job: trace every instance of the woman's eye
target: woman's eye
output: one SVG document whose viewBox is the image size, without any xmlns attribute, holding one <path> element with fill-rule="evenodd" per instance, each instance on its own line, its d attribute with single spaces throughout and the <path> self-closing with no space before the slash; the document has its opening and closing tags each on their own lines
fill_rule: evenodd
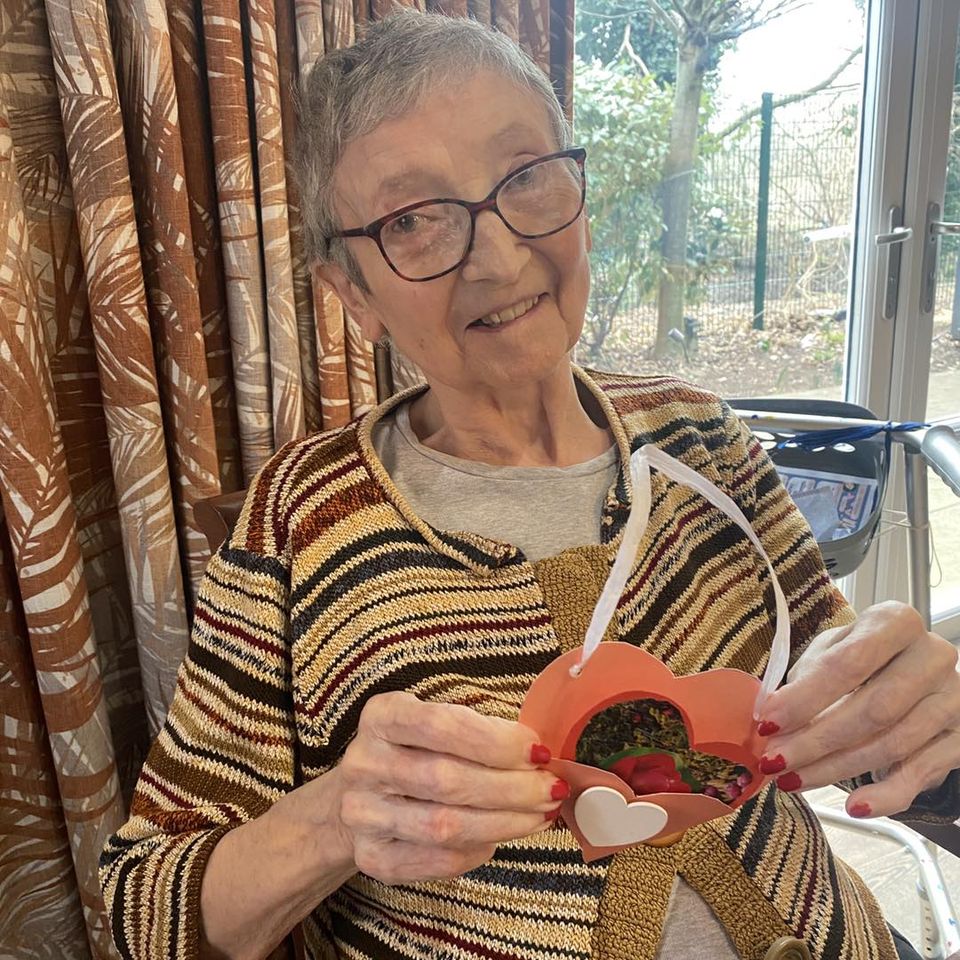
<svg viewBox="0 0 960 960">
<path fill-rule="evenodd" d="M 389 223 L 389 228 L 392 232 L 402 234 L 410 234 L 417 230 L 422 224 L 423 217 L 415 213 L 408 213 L 396 218 Z"/>
</svg>

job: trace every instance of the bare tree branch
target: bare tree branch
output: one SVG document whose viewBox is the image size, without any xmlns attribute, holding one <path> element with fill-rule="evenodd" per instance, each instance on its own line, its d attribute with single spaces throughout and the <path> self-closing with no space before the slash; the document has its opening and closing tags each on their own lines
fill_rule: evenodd
<svg viewBox="0 0 960 960">
<path fill-rule="evenodd" d="M 751 9 L 744 11 L 744 16 L 737 20 L 727 23 L 723 29 L 711 34 L 711 41 L 718 43 L 736 39 L 746 33 L 766 25 L 783 16 L 805 7 L 809 5 L 809 0 L 783 0 L 767 10 L 761 5 L 756 6 Z"/>
<path fill-rule="evenodd" d="M 682 0 L 670 0 L 671 5 L 687 30 L 692 29 L 697 18 L 695 13 L 691 12 Z"/>
<path fill-rule="evenodd" d="M 706 33 L 712 38 L 718 29 L 731 28 L 741 21 L 745 13 L 749 18 L 751 11 L 742 11 L 740 0 L 727 0 L 715 6 L 712 12 L 707 12 L 701 15 L 700 22 Z"/>
<path fill-rule="evenodd" d="M 642 76 L 646 77 L 650 75 L 650 70 L 644 61 L 635 51 L 631 43 L 631 23 L 626 21 L 622 42 L 617 52 L 615 59 L 619 59 L 620 56 L 625 55 L 635 65 Z"/>
<path fill-rule="evenodd" d="M 834 82 L 843 72 L 863 51 L 862 44 L 854 50 L 823 80 L 809 88 L 774 100 L 774 107 L 779 108 L 805 99 L 832 86 Z M 730 135 L 761 113 L 761 107 L 756 107 L 748 110 L 716 135 L 718 139 L 723 139 Z"/>
<path fill-rule="evenodd" d="M 673 15 L 656 0 L 645 0 L 650 10 L 662 25 L 671 31 L 679 38 L 682 31 L 682 23 L 678 21 L 677 17 Z"/>
<path fill-rule="evenodd" d="M 639 11 L 635 10 L 629 10 L 612 13 L 607 13 L 586 8 L 581 5 L 578 8 L 578 13 L 585 14 L 598 19 L 611 21 L 619 19 L 629 18 L 635 15 Z"/>
</svg>

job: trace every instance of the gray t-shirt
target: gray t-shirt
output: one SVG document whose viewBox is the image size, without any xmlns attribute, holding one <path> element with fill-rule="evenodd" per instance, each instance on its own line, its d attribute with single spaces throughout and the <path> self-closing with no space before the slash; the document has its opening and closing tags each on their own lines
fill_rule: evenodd
<svg viewBox="0 0 960 960">
<path fill-rule="evenodd" d="M 603 502 L 617 474 L 618 460 L 616 445 L 594 459 L 566 467 L 516 467 L 496 466 L 450 456 L 421 445 L 410 424 L 407 403 L 375 425 L 372 440 L 385 469 L 418 516 L 438 529 L 471 532 L 519 547 L 532 562 L 573 547 L 599 543 Z M 719 960 L 737 960 L 738 956 L 727 933 L 704 900 L 679 877 L 675 882 L 657 960 L 687 960 L 696 956 Z"/>
<path fill-rule="evenodd" d="M 392 417 L 385 417 L 375 425 L 372 440 L 386 471 L 419 517 L 438 529 L 471 532 L 519 547 L 528 560 L 534 561 L 557 554 L 570 547 L 598 543 L 602 508 L 607 494 L 616 477 L 618 456 L 615 445 L 594 459 L 567 467 L 527 467 L 497 466 L 451 456 L 422 445 L 411 428 L 408 405 L 404 403 Z"/>
</svg>

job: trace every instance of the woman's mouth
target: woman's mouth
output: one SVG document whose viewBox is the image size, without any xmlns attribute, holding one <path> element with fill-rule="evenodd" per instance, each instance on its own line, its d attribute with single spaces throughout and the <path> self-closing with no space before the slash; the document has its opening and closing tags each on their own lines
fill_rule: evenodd
<svg viewBox="0 0 960 960">
<path fill-rule="evenodd" d="M 528 313 L 540 303 L 546 294 L 540 294 L 535 297 L 520 301 L 502 310 L 489 314 L 470 323 L 469 328 L 485 330 L 496 330 L 510 324 Z"/>
</svg>

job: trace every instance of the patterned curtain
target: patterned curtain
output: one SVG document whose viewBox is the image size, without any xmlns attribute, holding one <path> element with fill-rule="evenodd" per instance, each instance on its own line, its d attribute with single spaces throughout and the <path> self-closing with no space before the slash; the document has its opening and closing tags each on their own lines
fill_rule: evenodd
<svg viewBox="0 0 960 960">
<path fill-rule="evenodd" d="M 209 554 L 192 515 L 196 501 L 242 488 L 270 455 L 288 440 L 345 423 L 375 402 L 373 354 L 332 293 L 312 285 L 300 235 L 299 201 L 287 168 L 295 133 L 291 93 L 297 80 L 324 51 L 350 44 L 367 22 L 386 16 L 391 0 L 0 0 L 0 218 L 9 226 L 0 258 L 0 922 L 0 957 L 59 960 L 115 957 L 95 873 L 102 842 L 120 825 L 143 757 L 165 714 L 188 635 L 192 596 Z M 550 76 L 569 109 L 573 37 L 572 0 L 441 0 L 442 12 L 489 21 L 521 42 Z"/>
</svg>

